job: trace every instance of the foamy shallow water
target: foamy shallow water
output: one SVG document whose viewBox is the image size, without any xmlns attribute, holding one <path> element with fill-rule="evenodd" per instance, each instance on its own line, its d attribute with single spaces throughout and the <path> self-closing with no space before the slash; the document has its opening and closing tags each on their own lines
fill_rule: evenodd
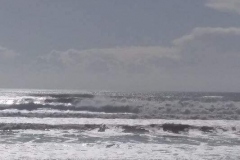
<svg viewBox="0 0 240 160">
<path fill-rule="evenodd" d="M 197 159 L 210 160 L 220 160 L 218 159 L 235 160 L 240 159 L 240 145 L 239 122 L 230 120 L 173 120 L 151 119 L 147 120 L 139 119 L 102 119 L 96 118 L 94 119 L 84 118 L 18 118 L 0 117 L 0 124 L 6 123 L 9 124 L 35 124 L 64 125 L 74 124 L 78 125 L 103 124 L 111 126 L 103 132 L 99 132 L 98 128 L 82 130 L 72 129 L 68 130 L 62 129 L 50 129 L 42 130 L 34 129 L 0 130 L 0 159 L 60 159 L 64 160 L 69 159 L 157 159 L 170 160 L 174 159 L 187 160 Z M 118 125 L 126 125 L 131 126 L 157 124 L 167 124 L 185 124 L 197 126 L 219 126 L 229 128 L 231 131 L 204 132 L 197 130 L 189 130 L 188 132 L 174 133 L 164 131 L 158 128 L 150 128 L 148 133 L 124 132 L 122 128 L 116 127 Z M 233 132 L 230 127 L 237 127 Z"/>
<path fill-rule="evenodd" d="M 0 158 L 3 159 L 54 159 L 63 159 L 61 160 L 70 159 L 144 159 L 153 159 L 172 160 L 176 159 L 189 160 L 197 159 L 198 160 L 220 160 L 218 159 L 236 160 L 240 159 L 239 150 L 240 152 L 240 146 L 206 146 L 202 144 L 198 146 L 192 146 L 181 144 L 135 144 L 137 143 L 113 144 L 109 143 L 105 143 L 89 144 L 84 143 L 80 144 L 58 143 L 46 143 L 38 144 L 34 143 L 14 144 L 0 144 Z"/>
<path fill-rule="evenodd" d="M 156 124 L 173 123 L 180 124 L 184 124 L 200 126 L 202 125 L 207 126 L 216 126 L 231 127 L 235 127 L 240 128 L 240 121 L 238 120 L 176 120 L 156 119 L 111 119 L 91 118 L 37 118 L 17 117 L 0 117 L 0 123 L 26 123 L 47 124 L 96 124 L 120 124 L 137 125 L 141 124 L 143 125 Z"/>
</svg>

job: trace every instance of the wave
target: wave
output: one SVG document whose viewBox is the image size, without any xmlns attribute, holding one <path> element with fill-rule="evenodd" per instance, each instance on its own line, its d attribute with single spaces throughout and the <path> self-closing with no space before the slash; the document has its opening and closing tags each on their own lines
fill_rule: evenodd
<svg viewBox="0 0 240 160">
<path fill-rule="evenodd" d="M 235 128 L 237 127 L 233 127 L 230 129 L 225 128 L 221 127 L 201 126 L 197 126 L 184 124 L 177 124 L 169 123 L 161 124 L 139 125 L 135 125 L 109 124 L 108 125 L 102 124 L 57 124 L 53 125 L 49 124 L 24 123 L 0 123 L 0 130 L 6 131 L 7 130 L 38 130 L 50 130 L 54 129 L 61 130 L 71 130 L 69 129 L 84 131 L 96 130 L 96 128 L 98 132 L 105 132 L 106 130 L 117 129 L 121 129 L 121 132 L 126 133 L 143 133 L 141 134 L 149 133 L 153 131 L 153 129 L 155 133 L 157 129 L 165 132 L 169 132 L 177 134 L 189 132 L 191 130 L 195 130 L 200 131 L 204 133 L 211 133 L 220 131 L 223 132 L 231 131 L 235 132 L 239 134 L 240 132 L 240 131 Z"/>
<path fill-rule="evenodd" d="M 44 95 L 36 95 L 12 96 L 0 96 L 0 104 L 3 105 L 13 105 L 28 104 L 32 103 L 33 104 L 50 104 L 54 105 L 59 104 L 63 105 L 70 104 L 76 104 L 80 102 L 81 100 L 85 99 L 89 99 L 94 97 L 94 95 L 87 94 L 75 95 L 63 95 L 51 94 L 48 94 Z"/>
<path fill-rule="evenodd" d="M 26 110 L 31 111 L 41 109 L 52 109 L 61 110 L 80 111 L 86 111 L 97 112 L 116 113 L 137 113 L 139 112 L 139 108 L 138 107 L 128 106 L 112 106 L 108 105 L 102 106 L 96 107 L 98 106 L 72 106 L 60 105 L 38 104 L 30 103 L 28 104 L 22 104 L 5 106 L 1 106 L 0 109 L 1 110 L 11 109 Z"/>
<path fill-rule="evenodd" d="M 226 115 L 222 114 L 212 115 L 206 118 L 206 116 L 202 115 L 197 115 L 187 116 L 179 114 L 162 114 L 157 117 L 152 116 L 152 117 L 140 114 L 132 113 L 111 113 L 99 112 L 79 111 L 71 111 L 67 110 L 63 111 L 55 110 L 34 110 L 30 111 L 26 110 L 16 110 L 12 111 L 8 110 L 2 110 L 4 111 L 0 111 L 0 117 L 18 117 L 47 118 L 92 118 L 113 119 L 158 119 L 158 118 L 170 120 L 172 119 L 187 120 L 192 119 L 207 120 L 205 119 L 212 120 L 222 120 L 227 119 L 225 120 L 231 119 L 230 115 Z M 233 117 L 232 120 L 237 120 L 239 119 Z M 198 116 L 198 119 L 193 117 Z"/>
<path fill-rule="evenodd" d="M 94 118 L 113 119 L 117 118 L 130 119 L 136 119 L 138 116 L 136 114 L 132 113 L 112 113 L 98 112 L 80 111 L 73 111 L 67 110 L 63 111 L 59 110 L 34 110 L 30 111 L 28 110 L 6 109 L 7 110 L 0 111 L 0 117 L 20 117 L 45 118 L 49 117 L 54 118 Z"/>
<path fill-rule="evenodd" d="M 149 94 L 145 93 L 134 93 L 130 94 L 118 93 L 69 93 L 62 92 L 61 94 L 56 92 L 50 93 L 46 92 L 40 93 L 21 93 L 11 95 L 7 94 L 0 94 L 0 110 L 15 109 L 19 110 L 19 115 L 22 116 L 24 115 L 20 112 L 24 110 L 31 111 L 36 111 L 40 109 L 66 111 L 76 111 L 74 112 L 85 111 L 97 113 L 93 116 L 105 118 L 104 116 L 98 116 L 97 114 L 102 112 L 107 113 L 119 113 L 119 116 L 106 116 L 106 118 L 142 118 L 151 119 L 151 118 L 170 119 L 219 119 L 240 120 L 240 102 L 237 100 L 240 99 L 240 95 L 236 93 L 162 93 L 153 93 Z M 66 117 L 74 115 L 58 114 L 55 115 L 42 113 L 43 117 L 52 116 Z M 121 117 L 123 113 L 129 113 L 136 114 L 133 116 L 125 116 Z M 85 115 L 83 117 L 94 117 Z M 81 115 L 76 116 L 76 112 L 75 117 L 81 117 Z M 4 116 L 1 112 L 0 116 Z M 7 114 L 10 116 L 14 114 Z M 30 116 L 33 116 L 32 112 Z M 28 116 L 25 113 L 24 116 Z M 39 117 L 39 114 L 35 115 Z"/>
<path fill-rule="evenodd" d="M 42 94 L 28 94 L 31 96 L 41 97 L 44 96 L 55 98 L 60 98 L 58 99 L 62 98 L 66 98 L 70 97 L 75 98 L 73 97 L 78 98 L 92 98 L 96 95 L 89 93 L 83 93 L 79 94 L 81 93 L 77 94 L 71 93 L 72 94 L 60 93 L 62 94 L 56 93 L 46 93 Z"/>
<path fill-rule="evenodd" d="M 0 116 L 25 116 L 48 117 L 86 117 L 93 118 L 91 117 L 102 118 L 133 118 L 150 119 L 154 118 L 167 119 L 201 119 L 205 120 L 210 119 L 219 119 L 240 120 L 240 107 L 230 104 L 221 105 L 220 107 L 206 105 L 204 106 L 191 106 L 191 103 L 187 103 L 186 101 L 184 105 L 178 104 L 180 103 L 170 104 L 169 102 L 160 104 L 155 103 L 148 103 L 148 105 L 142 105 L 138 102 L 129 106 L 122 104 L 122 106 L 119 104 L 92 106 L 86 106 L 82 105 L 76 106 L 68 105 L 70 106 L 62 105 L 52 105 L 32 104 L 8 105 L 0 106 Z M 42 111 L 41 113 L 32 113 L 40 110 L 46 110 L 46 112 Z M 15 113 L 7 112 L 12 109 L 15 110 Z M 56 110 L 59 112 L 49 113 L 52 110 Z M 113 115 L 108 115 L 102 115 L 102 113 L 108 113 Z M 92 112 L 82 114 L 77 112 Z M 127 113 L 133 115 L 122 115 Z M 22 113 L 25 111 L 30 111 L 27 113 Z"/>
</svg>

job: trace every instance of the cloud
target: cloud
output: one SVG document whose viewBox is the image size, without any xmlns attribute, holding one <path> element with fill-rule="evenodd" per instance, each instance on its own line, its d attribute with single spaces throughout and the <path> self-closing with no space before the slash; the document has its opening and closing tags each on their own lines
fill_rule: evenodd
<svg viewBox="0 0 240 160">
<path fill-rule="evenodd" d="M 140 46 L 120 48 L 93 49 L 87 50 L 78 50 L 70 49 L 66 51 L 53 51 L 49 54 L 41 58 L 41 60 L 47 62 L 52 68 L 61 68 L 61 71 L 70 69 L 77 72 L 84 72 L 94 74 L 118 74 L 122 73 L 135 74 L 144 74 L 156 71 L 173 71 L 179 69 L 179 67 L 184 68 L 190 67 L 192 68 L 201 66 L 202 68 L 207 67 L 214 68 L 214 67 L 227 69 L 231 70 L 231 67 L 239 67 L 240 47 L 239 43 L 240 39 L 240 28 L 213 28 L 208 27 L 204 28 L 196 28 L 188 34 L 176 39 L 172 42 L 172 46 L 168 47 L 160 46 L 152 46 L 146 47 Z"/>
<path fill-rule="evenodd" d="M 5 48 L 0 46 L 0 60 L 12 59 L 18 55 L 17 53 L 12 50 Z"/>
<path fill-rule="evenodd" d="M 163 80 L 159 80 L 159 73 L 164 77 L 164 72 L 170 68 L 175 68 L 175 62 L 179 60 L 179 56 L 175 54 L 174 48 L 168 48 L 156 46 L 142 47 L 144 46 L 132 46 L 134 47 L 96 49 L 80 50 L 70 49 L 66 51 L 58 51 L 54 50 L 48 54 L 39 58 L 37 63 L 38 65 L 38 75 L 41 74 L 47 77 L 48 81 L 56 81 L 51 87 L 62 88 L 67 85 L 70 88 L 75 88 L 77 87 L 85 89 L 99 89 L 122 90 L 146 90 L 154 86 L 149 82 L 153 81 L 159 83 Z M 36 67 L 36 65 L 33 67 L 28 67 L 31 68 Z M 43 83 L 42 81 L 37 84 Z"/>
<path fill-rule="evenodd" d="M 15 65 L 19 62 L 17 62 L 19 57 L 19 54 L 14 51 L 10 49 L 8 49 L 4 47 L 1 47 L 0 45 L 0 72 L 4 72 L 5 73 L 13 69 Z"/>
<path fill-rule="evenodd" d="M 221 68 L 225 67 L 239 67 L 240 47 L 239 43 L 240 39 L 240 28 L 196 28 L 189 34 L 181 37 L 173 41 L 174 46 L 181 50 L 180 52 L 183 62 L 190 63 L 194 65 L 200 64 L 201 65 Z M 232 68 L 227 68 L 230 70 Z"/>
<path fill-rule="evenodd" d="M 105 73 L 110 74 L 119 73 L 123 71 L 130 73 L 142 73 L 150 70 L 155 66 L 154 62 L 161 59 L 176 60 L 179 58 L 178 55 L 174 54 L 174 49 L 161 47 L 143 47 L 139 46 L 137 47 L 115 48 L 98 49 L 82 50 L 82 51 L 72 49 L 65 51 L 53 51 L 46 56 L 40 58 L 57 66 L 80 70 L 95 74 L 100 73 Z"/>
<path fill-rule="evenodd" d="M 240 36 L 240 28 L 233 28 L 235 27 L 229 28 L 216 28 L 207 27 L 203 28 L 197 28 L 193 29 L 193 30 L 190 34 L 186 35 L 183 36 L 179 38 L 174 40 L 173 43 L 175 45 L 181 45 L 185 43 L 188 43 L 194 40 L 199 39 L 203 39 L 204 36 L 229 36 L 227 35 L 233 36 L 235 35 Z"/>
<path fill-rule="evenodd" d="M 238 0 L 208 0 L 206 4 L 206 6 L 220 11 L 227 12 L 233 12 L 239 14 L 240 14 L 240 1 Z"/>
<path fill-rule="evenodd" d="M 60 51 L 54 50 L 45 55 L 24 63 L 25 55 L 19 55 L 16 60 L 22 59 L 21 63 L 14 67 L 15 71 L 6 76 L 6 69 L 3 73 L 5 80 L 1 79 L 1 83 L 7 86 L 7 84 L 15 87 L 40 88 L 87 89 L 125 90 L 166 90 L 221 91 L 239 91 L 238 85 L 240 77 L 240 28 L 213 28 L 207 27 L 205 28 L 195 28 L 189 33 L 172 41 L 171 46 L 143 46 L 121 47 L 83 50 L 69 49 L 65 51 Z M 1 56 L 7 57 L 8 50 L 2 48 Z"/>
<path fill-rule="evenodd" d="M 228 77 L 232 77 L 234 82 L 239 78 L 239 59 L 239 54 L 240 48 L 238 44 L 240 37 L 240 28 L 196 28 L 188 34 L 174 40 L 171 46 L 138 46 L 119 48 L 110 48 L 81 50 L 71 49 L 64 51 L 59 51 L 53 50 L 48 54 L 39 58 L 33 63 L 31 75 L 31 82 L 34 82 L 41 86 L 57 88 L 72 88 L 95 89 L 136 90 L 191 90 L 224 89 L 232 87 L 223 76 Z M 42 77 L 47 77 L 46 80 L 42 80 Z"/>
</svg>

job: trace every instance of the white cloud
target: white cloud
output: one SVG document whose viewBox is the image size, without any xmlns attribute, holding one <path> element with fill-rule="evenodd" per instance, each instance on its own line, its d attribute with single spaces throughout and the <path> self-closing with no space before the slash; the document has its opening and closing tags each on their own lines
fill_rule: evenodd
<svg viewBox="0 0 240 160">
<path fill-rule="evenodd" d="M 139 73 L 143 72 L 148 71 L 154 66 L 154 61 L 161 59 L 169 59 L 176 60 L 180 57 L 175 53 L 174 49 L 161 47 L 144 47 L 139 46 L 139 47 L 116 48 L 96 49 L 84 50 L 80 51 L 72 49 L 63 52 L 59 51 L 53 51 L 48 55 L 42 58 L 51 63 L 60 66 L 64 66 L 68 68 L 72 68 L 96 74 L 97 73 L 118 73 L 124 71 L 132 73 Z"/>
<path fill-rule="evenodd" d="M 206 6 L 220 11 L 227 12 L 234 12 L 240 14 L 240 1 L 238 0 L 208 0 L 206 4 Z"/>
<path fill-rule="evenodd" d="M 238 85 L 240 77 L 240 28 L 196 28 L 188 34 L 178 38 L 173 41 L 171 46 L 167 47 L 163 46 L 138 46 L 119 48 L 91 49 L 87 50 L 77 50 L 71 49 L 64 51 L 58 51 L 54 50 L 48 54 L 31 62 L 26 62 L 26 66 L 18 65 L 15 72 L 7 78 L 5 78 L 5 83 L 20 84 L 25 87 L 51 88 L 92 89 L 134 90 L 201 90 L 199 91 L 210 90 L 235 91 L 239 89 Z M 7 51 L 3 49 L 2 56 L 6 56 Z M 6 75 L 5 70 L 2 75 Z"/>
<path fill-rule="evenodd" d="M 6 59 L 11 59 L 17 56 L 18 54 L 12 50 L 5 48 L 0 46 L 0 59 L 3 59 L 1 60 Z"/>
<path fill-rule="evenodd" d="M 189 34 L 181 37 L 173 41 L 174 46 L 181 50 L 181 55 L 182 59 L 186 62 L 203 65 L 211 66 L 218 65 L 217 67 L 220 68 L 228 66 L 239 66 L 240 48 L 239 42 L 240 40 L 240 28 L 196 28 Z"/>
<path fill-rule="evenodd" d="M 204 28 L 197 28 L 193 29 L 193 30 L 190 34 L 186 35 L 183 36 L 179 38 L 174 40 L 173 43 L 173 44 L 177 46 L 179 45 L 183 45 L 185 43 L 189 43 L 194 40 L 200 39 L 204 39 L 205 40 L 204 36 L 226 36 L 230 35 L 231 36 L 236 36 L 234 35 L 240 36 L 240 28 L 233 28 L 235 27 L 229 28 L 215 28 L 208 27 Z"/>
<path fill-rule="evenodd" d="M 135 90 L 142 89 L 159 90 L 222 90 L 231 88 L 233 90 L 237 88 L 232 85 L 238 83 L 237 81 L 240 77 L 240 28 L 196 28 L 186 35 L 174 40 L 170 47 L 158 46 L 152 46 L 148 47 L 140 46 L 120 48 L 93 49 L 87 50 L 78 50 L 70 49 L 66 51 L 53 51 L 49 54 L 41 58 L 42 67 L 45 67 L 48 74 L 48 80 L 51 79 L 61 86 L 76 86 L 89 88 Z M 45 74 L 43 71 L 41 74 Z"/>
</svg>

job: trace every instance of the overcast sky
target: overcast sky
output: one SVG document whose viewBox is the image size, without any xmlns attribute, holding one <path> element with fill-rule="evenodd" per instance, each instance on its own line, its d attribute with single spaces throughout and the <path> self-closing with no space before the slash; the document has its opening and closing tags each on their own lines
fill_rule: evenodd
<svg viewBox="0 0 240 160">
<path fill-rule="evenodd" d="M 0 0 L 0 88 L 76 89 L 134 91 L 231 91 L 240 92 L 240 0 L 234 0 Z"/>
</svg>

